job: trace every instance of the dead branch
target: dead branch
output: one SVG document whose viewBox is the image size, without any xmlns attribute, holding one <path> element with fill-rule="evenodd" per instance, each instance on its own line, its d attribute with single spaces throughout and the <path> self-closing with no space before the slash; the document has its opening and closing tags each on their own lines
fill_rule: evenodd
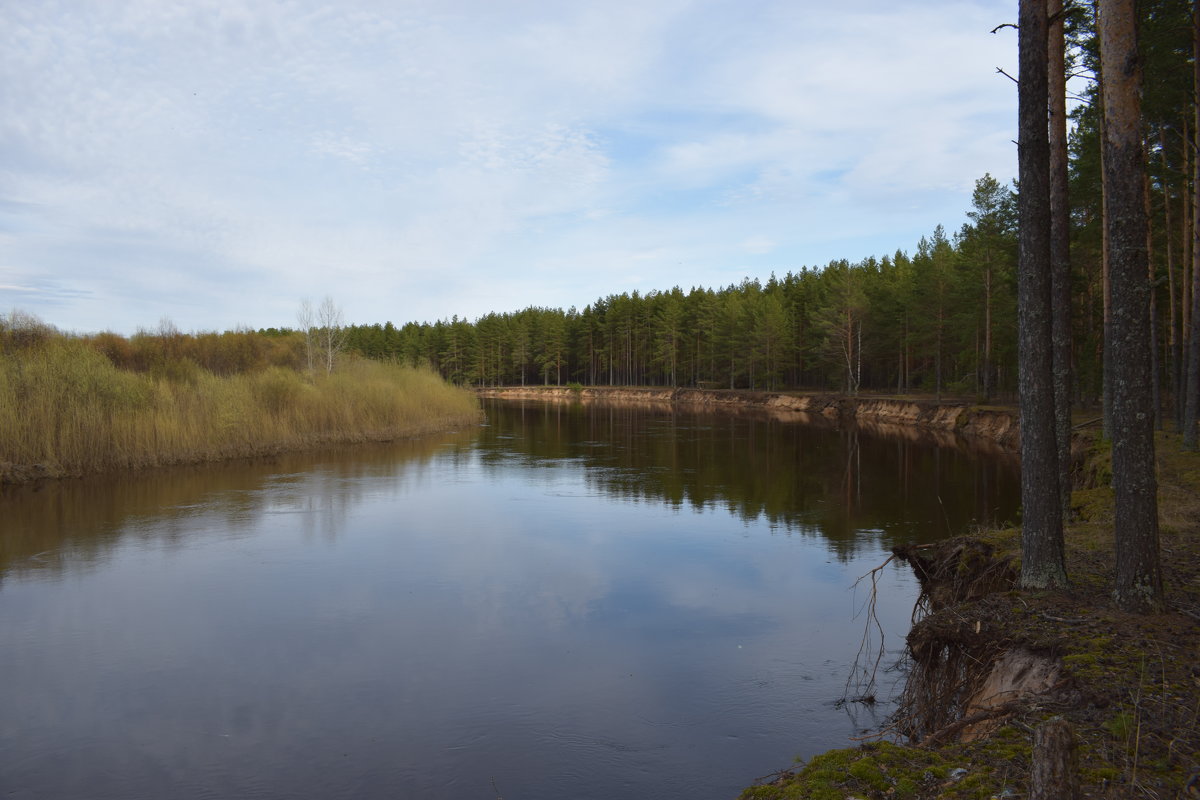
<svg viewBox="0 0 1200 800">
<path fill-rule="evenodd" d="M 971 725 L 1011 714 L 1019 708 L 1019 704 L 1010 701 L 994 708 L 968 715 L 941 728 L 925 737 L 919 744 L 923 747 L 929 747 L 959 733 L 963 729 Z"/>
</svg>

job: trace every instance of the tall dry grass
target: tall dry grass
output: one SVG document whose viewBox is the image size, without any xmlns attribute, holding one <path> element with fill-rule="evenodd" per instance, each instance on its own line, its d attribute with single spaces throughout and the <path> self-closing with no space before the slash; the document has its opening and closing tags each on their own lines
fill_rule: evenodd
<svg viewBox="0 0 1200 800">
<path fill-rule="evenodd" d="M 144 373 L 120 368 L 89 341 L 52 333 L 28 343 L 0 347 L 0 483 L 37 475 L 76 475 L 97 471 L 209 460 L 301 448 L 317 444 L 398 438 L 462 424 L 478 419 L 478 403 L 472 394 L 448 385 L 431 371 L 362 360 L 349 360 L 332 374 L 309 376 L 278 365 L 221 377 L 188 359 L 165 363 Z"/>
</svg>

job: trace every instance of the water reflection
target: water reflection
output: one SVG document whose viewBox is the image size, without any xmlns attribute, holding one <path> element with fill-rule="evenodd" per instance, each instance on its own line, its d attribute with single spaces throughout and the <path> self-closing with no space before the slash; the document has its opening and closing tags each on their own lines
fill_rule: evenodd
<svg viewBox="0 0 1200 800">
<path fill-rule="evenodd" d="M 821 417 L 793 414 L 783 417 L 755 411 L 706 413 L 653 404 L 612 406 L 497 401 L 490 406 L 492 425 L 483 432 L 484 463 L 497 465 L 515 458 L 534 468 L 572 460 L 586 466 L 589 486 L 606 495 L 629 500 L 666 503 L 698 512 L 728 510 L 747 522 L 763 518 L 780 531 L 823 537 L 843 559 L 854 555 L 875 532 L 871 548 L 962 533 L 977 525 L 991 525 L 1016 518 L 1020 475 L 1015 457 L 981 443 L 943 433 L 877 426 L 837 429 Z"/>
<path fill-rule="evenodd" d="M 0 543 L 0 678 L 7 700 L 0 722 L 0 785 L 18 796 L 113 798 L 196 797 L 491 797 L 604 799 L 680 796 L 716 800 L 790 761 L 846 742 L 865 723 L 834 707 L 863 634 L 862 597 L 848 587 L 880 562 L 891 539 L 934 536 L 994 509 L 1011 514 L 1014 471 L 963 450 L 941 450 L 858 431 L 815 430 L 776 419 L 686 414 L 669 410 L 491 405 L 486 427 L 423 441 L 6 490 Z M 897 648 L 917 590 L 907 570 L 889 567 L 881 578 L 881 622 Z"/>
<path fill-rule="evenodd" d="M 135 472 L 17 486 L 0 486 L 3 521 L 0 530 L 0 578 L 32 571 L 51 574 L 104 562 L 125 536 L 166 548 L 177 548 L 193 543 L 198 535 L 234 538 L 251 534 L 265 515 L 295 514 L 295 526 L 308 539 L 332 539 L 340 535 L 348 510 L 366 497 L 389 487 L 398 494 L 422 478 L 422 469 L 449 444 L 472 442 L 475 430 L 386 444 L 374 444 L 221 463 L 172 467 L 149 472 Z"/>
</svg>

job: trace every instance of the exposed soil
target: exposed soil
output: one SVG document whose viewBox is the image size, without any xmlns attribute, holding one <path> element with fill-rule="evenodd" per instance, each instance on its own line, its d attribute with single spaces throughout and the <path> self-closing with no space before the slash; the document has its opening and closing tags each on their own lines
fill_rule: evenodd
<svg viewBox="0 0 1200 800">
<path fill-rule="evenodd" d="M 1020 556 L 1019 531 L 1010 529 L 922 548 L 897 548 L 923 582 L 925 615 L 908 636 L 911 669 L 901 707 L 887 730 L 862 747 L 828 752 L 745 791 L 742 798 L 1027 798 L 1034 732 L 1052 717 L 1066 720 L 1073 731 L 1080 798 L 1200 798 L 1200 454 L 1181 452 L 1177 435 L 1159 435 L 1161 549 L 1167 611 L 1147 616 L 1122 613 L 1111 602 L 1114 574 L 1111 476 L 1106 448 L 1090 438 L 1080 441 L 1075 512 L 1066 534 L 1070 591 L 1022 591 L 1015 588 Z"/>
<path fill-rule="evenodd" d="M 1008 408 L 979 406 L 964 400 L 947 399 L 940 401 L 928 397 L 867 395 L 852 397 L 836 394 L 652 387 L 585 387 L 529 386 L 485 388 L 476 391 L 481 396 L 512 400 L 636 404 L 669 404 L 684 408 L 728 411 L 759 410 L 786 419 L 844 424 L 853 423 L 861 427 L 904 436 L 923 435 L 943 445 L 953 444 L 955 436 L 970 439 L 976 444 L 990 445 L 1013 453 L 1019 448 L 1019 428 L 1015 412 Z"/>
</svg>

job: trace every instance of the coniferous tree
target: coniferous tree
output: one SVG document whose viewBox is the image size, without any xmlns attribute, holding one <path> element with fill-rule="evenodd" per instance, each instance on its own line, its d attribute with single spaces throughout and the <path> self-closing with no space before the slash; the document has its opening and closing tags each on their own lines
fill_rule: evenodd
<svg viewBox="0 0 1200 800">
<path fill-rule="evenodd" d="M 1117 602 L 1124 610 L 1146 612 L 1162 607 L 1162 588 L 1158 547 L 1157 488 L 1150 390 L 1149 292 L 1146 220 L 1143 179 L 1145 164 L 1140 104 L 1141 74 L 1134 0 L 1104 0 L 1099 6 L 1098 30 L 1103 75 L 1105 183 L 1111 290 L 1110 374 L 1106 376 L 1112 399 L 1113 480 L 1115 499 Z"/>
<path fill-rule="evenodd" d="M 1048 20 L 1046 0 L 1021 0 L 1019 7 L 1019 208 L 1020 242 L 1018 273 L 1018 317 L 1022 479 L 1022 585 L 1028 588 L 1065 587 L 1066 583 L 1054 416 L 1050 264 L 1050 194 L 1048 123 Z"/>
</svg>

